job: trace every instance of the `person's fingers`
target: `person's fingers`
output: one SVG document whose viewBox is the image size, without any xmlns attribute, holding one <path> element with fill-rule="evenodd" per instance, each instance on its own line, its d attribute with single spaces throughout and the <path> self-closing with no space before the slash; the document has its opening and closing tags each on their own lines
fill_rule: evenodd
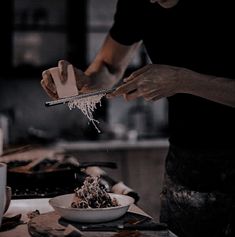
<svg viewBox="0 0 235 237">
<path fill-rule="evenodd" d="M 58 99 L 58 97 L 57 93 L 54 93 L 48 89 L 45 83 L 44 79 L 41 80 L 41 85 L 46 92 L 48 96 L 54 99 Z"/>
<path fill-rule="evenodd" d="M 50 72 L 48 71 L 50 70 L 46 70 L 42 72 L 42 76 L 44 83 L 44 84 L 47 88 L 48 89 L 54 93 L 54 94 L 57 93 L 56 87 L 54 83 L 53 79 Z"/>
<path fill-rule="evenodd" d="M 150 66 L 151 65 L 148 65 L 134 72 L 128 77 L 123 79 L 123 83 L 124 82 L 121 86 L 117 87 L 117 88 L 111 95 L 112 97 L 123 94 L 127 94 L 136 90 L 140 86 L 138 85 L 144 77 L 143 78 L 142 74 L 149 70 Z"/>
<path fill-rule="evenodd" d="M 69 64 L 70 66 L 70 63 L 68 61 L 64 60 L 60 60 L 58 63 L 58 67 L 61 78 L 61 81 L 62 83 L 66 81 L 67 79 L 67 69 Z"/>
<path fill-rule="evenodd" d="M 86 76 L 85 75 L 83 71 L 77 68 L 76 67 L 75 74 L 82 79 Z"/>
<path fill-rule="evenodd" d="M 146 100 L 149 101 L 156 101 L 163 98 L 165 96 L 159 95 L 157 96 L 155 96 L 150 99 Z"/>
<path fill-rule="evenodd" d="M 106 97 L 107 99 L 111 99 L 117 96 L 119 96 L 112 93 L 108 93 L 107 95 L 106 93 Z"/>
<path fill-rule="evenodd" d="M 140 76 L 140 75 L 144 73 L 150 69 L 151 65 L 147 65 L 135 71 L 128 77 L 123 79 L 124 82 L 129 82 L 135 79 Z"/>
<path fill-rule="evenodd" d="M 147 101 L 154 101 L 159 99 L 165 97 L 160 90 L 152 90 L 152 91 L 148 93 L 143 95 L 144 99 Z"/>
<path fill-rule="evenodd" d="M 127 94 L 136 90 L 137 88 L 137 83 L 135 82 L 128 82 L 130 83 L 126 83 L 118 87 L 112 94 L 114 96 L 125 94 Z"/>
<path fill-rule="evenodd" d="M 123 95 L 124 99 L 128 101 L 134 100 L 140 97 L 141 96 L 139 92 L 137 91 L 139 90 L 135 90 L 131 92 Z"/>
<path fill-rule="evenodd" d="M 77 68 L 74 68 L 74 70 L 76 78 L 76 82 L 78 90 L 84 92 L 89 91 L 88 87 L 89 88 L 92 86 L 88 86 L 89 82 L 88 78 L 84 73 L 83 71 Z"/>
<path fill-rule="evenodd" d="M 110 99 L 111 98 L 122 95 L 127 94 L 128 94 L 132 93 L 138 89 L 138 78 L 139 77 L 135 78 L 136 79 L 128 82 L 125 82 L 118 87 L 117 87 L 115 91 L 107 95 L 106 97 Z M 129 96 L 126 97 L 129 98 Z"/>
</svg>

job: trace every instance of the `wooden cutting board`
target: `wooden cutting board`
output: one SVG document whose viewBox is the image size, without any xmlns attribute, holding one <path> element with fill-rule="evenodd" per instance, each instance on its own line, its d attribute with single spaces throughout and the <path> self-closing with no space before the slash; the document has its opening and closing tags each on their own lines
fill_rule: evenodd
<svg viewBox="0 0 235 237">
<path fill-rule="evenodd" d="M 77 236 L 92 237 L 164 237 L 174 237 L 167 231 L 126 231 L 128 230 L 116 232 L 92 231 L 82 231 L 81 236 L 78 231 L 78 224 L 74 222 L 69 222 L 62 218 L 55 212 L 50 212 L 48 213 L 42 214 L 35 217 L 28 222 L 28 230 L 31 236 L 36 237 L 70 237 L 74 236 L 79 237 Z"/>
</svg>

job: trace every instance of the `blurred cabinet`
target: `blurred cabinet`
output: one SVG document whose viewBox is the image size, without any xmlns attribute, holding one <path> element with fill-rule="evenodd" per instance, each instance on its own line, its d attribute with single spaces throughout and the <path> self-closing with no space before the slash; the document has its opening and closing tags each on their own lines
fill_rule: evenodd
<svg viewBox="0 0 235 237">
<path fill-rule="evenodd" d="M 25 67 L 39 67 L 43 65 L 48 65 L 60 58 L 65 58 L 67 51 L 67 42 L 66 27 L 67 21 L 66 16 L 67 8 L 65 0 L 58 1 L 52 0 L 47 1 L 45 0 L 36 1 L 24 0 L 15 0 L 14 5 L 13 40 L 13 61 L 12 63 L 14 68 Z"/>
<path fill-rule="evenodd" d="M 87 58 L 88 62 L 91 62 L 94 58 L 98 51 L 103 41 L 113 22 L 113 18 L 116 6 L 117 0 L 99 0 L 99 7 L 97 7 L 97 0 L 88 0 L 87 3 Z"/>
<path fill-rule="evenodd" d="M 0 77 L 3 74 L 7 75 L 11 74 L 17 76 L 29 76 L 36 75 L 44 69 L 54 65 L 59 59 L 66 59 L 76 65 L 81 69 L 85 69 L 89 63 L 93 60 L 112 24 L 117 2 L 117 0 L 56 0 L 9 0 L 4 2 L 4 7 L 0 17 L 0 25 L 2 30 L 0 47 L 2 55 L 0 61 L 3 68 L 0 73 Z M 146 63 L 148 59 L 143 47 L 137 53 L 130 66 L 136 68 Z"/>
<path fill-rule="evenodd" d="M 17 75 L 30 76 L 35 75 L 43 69 L 53 65 L 60 59 L 67 59 L 74 63 L 79 63 L 81 67 L 85 65 L 86 57 L 85 48 L 86 50 L 86 23 L 85 25 L 86 17 L 86 0 L 59 0 L 10 0 L 4 2 L 5 7 L 0 18 L 2 29 L 4 34 L 2 34 L 3 38 L 1 46 L 0 46 L 4 56 L 1 60 L 1 64 L 5 66 L 3 74 L 10 75 Z"/>
<path fill-rule="evenodd" d="M 92 61 L 99 50 L 109 30 L 113 23 L 114 16 L 118 0 L 87 0 L 87 32 L 86 36 L 87 40 L 87 60 L 89 64 Z M 144 64 L 145 64 L 148 59 L 146 54 L 144 48 L 140 48 L 140 49 L 136 54 L 134 58 L 129 67 L 129 68 L 133 68 L 139 67 Z"/>
</svg>

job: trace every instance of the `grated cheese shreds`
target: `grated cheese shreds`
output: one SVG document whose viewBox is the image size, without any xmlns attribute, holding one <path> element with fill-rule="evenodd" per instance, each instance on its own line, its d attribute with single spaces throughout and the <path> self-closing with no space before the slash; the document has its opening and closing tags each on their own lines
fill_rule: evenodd
<svg viewBox="0 0 235 237">
<path fill-rule="evenodd" d="M 76 100 L 70 101 L 68 104 L 69 109 L 77 108 L 81 110 L 81 111 L 92 123 L 98 132 L 100 133 L 100 131 L 97 126 L 96 123 L 97 123 L 98 125 L 99 121 L 95 119 L 94 120 L 93 113 L 97 107 L 98 102 L 99 103 L 101 107 L 101 99 L 106 95 L 104 94 L 98 94 L 100 95 L 95 95 L 84 98 L 83 98 Z"/>
</svg>

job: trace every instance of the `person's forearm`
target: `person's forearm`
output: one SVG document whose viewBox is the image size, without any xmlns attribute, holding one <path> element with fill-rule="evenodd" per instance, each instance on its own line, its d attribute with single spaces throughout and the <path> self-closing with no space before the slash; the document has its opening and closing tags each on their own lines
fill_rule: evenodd
<svg viewBox="0 0 235 237">
<path fill-rule="evenodd" d="M 208 75 L 202 74 L 185 69 L 183 74 L 184 82 L 182 83 L 184 86 L 182 92 L 187 93 L 201 97 L 219 103 L 233 107 L 235 107 L 235 80 L 227 78 L 219 77 Z"/>
<path fill-rule="evenodd" d="M 101 60 L 97 59 L 95 61 L 94 60 L 90 66 L 89 66 L 85 72 L 85 74 L 91 78 L 92 78 L 93 85 L 96 85 L 97 87 L 108 88 L 112 86 L 115 82 L 123 76 L 124 71 L 113 67 L 107 63 Z"/>
<path fill-rule="evenodd" d="M 129 46 L 123 45 L 119 43 L 112 39 L 110 35 L 108 35 L 105 40 L 103 45 L 97 55 L 95 59 L 84 73 L 91 78 L 93 85 L 95 84 L 99 87 L 107 88 L 111 86 L 121 78 L 134 55 L 136 51 L 140 46 L 142 42 L 138 42 L 134 44 Z"/>
</svg>

